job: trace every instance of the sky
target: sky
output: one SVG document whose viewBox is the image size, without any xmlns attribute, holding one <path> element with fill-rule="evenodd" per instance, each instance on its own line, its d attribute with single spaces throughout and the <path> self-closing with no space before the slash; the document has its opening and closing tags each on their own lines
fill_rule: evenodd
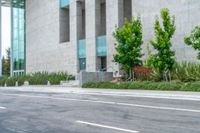
<svg viewBox="0 0 200 133">
<path fill-rule="evenodd" d="M 11 29 L 11 25 L 10 12 L 10 8 L 8 7 L 2 7 L 2 15 L 1 13 L 2 17 L 2 30 L 1 28 L 2 32 L 2 55 L 4 55 L 5 57 L 6 53 L 7 52 L 5 52 L 7 48 L 9 48 L 11 45 L 10 33 Z"/>
</svg>

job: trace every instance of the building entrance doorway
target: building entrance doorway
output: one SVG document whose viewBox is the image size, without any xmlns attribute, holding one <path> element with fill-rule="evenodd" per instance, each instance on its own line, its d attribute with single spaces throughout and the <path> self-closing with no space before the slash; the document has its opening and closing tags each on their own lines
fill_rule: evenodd
<svg viewBox="0 0 200 133">
<path fill-rule="evenodd" d="M 96 58 L 99 58 L 97 59 L 98 63 L 98 71 L 107 71 L 107 60 L 106 56 L 101 56 Z"/>
<path fill-rule="evenodd" d="M 86 58 L 80 58 L 79 61 L 79 65 L 80 71 L 86 70 Z"/>
</svg>

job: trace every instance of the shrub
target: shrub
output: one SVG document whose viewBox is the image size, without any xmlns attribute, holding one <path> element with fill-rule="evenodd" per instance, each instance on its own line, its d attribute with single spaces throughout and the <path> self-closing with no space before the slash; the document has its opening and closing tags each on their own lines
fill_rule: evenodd
<svg viewBox="0 0 200 133">
<path fill-rule="evenodd" d="M 199 81 L 197 82 L 193 82 L 185 83 L 184 87 L 183 85 L 181 89 L 183 91 L 200 91 L 200 82 Z"/>
<path fill-rule="evenodd" d="M 152 73 L 152 69 L 145 67 L 141 66 L 137 66 L 133 68 L 135 70 L 132 70 L 136 73 L 135 74 L 136 79 L 141 81 L 145 80 L 149 80 L 150 76 Z"/>
<path fill-rule="evenodd" d="M 115 32 L 113 34 L 117 42 L 117 44 L 115 44 L 116 48 L 116 53 L 114 56 L 114 61 L 121 64 L 123 68 L 131 80 L 133 79 L 134 81 L 134 73 L 132 68 L 135 66 L 141 65 L 142 64 L 141 57 L 144 55 L 140 52 L 142 51 L 141 45 L 143 44 L 142 35 L 142 25 L 140 17 L 135 18 L 137 19 L 133 18 L 132 20 L 126 20 L 124 24 L 121 28 L 117 28 Z"/>
<path fill-rule="evenodd" d="M 67 80 L 74 80 L 75 78 L 74 76 L 70 75 L 69 75 L 66 73 L 61 73 L 63 72 L 57 73 L 50 73 L 50 74 L 46 72 L 37 72 L 39 73 L 35 73 L 31 74 L 29 78 L 28 79 L 28 80 L 31 86 L 32 85 L 46 85 L 49 80 L 52 85 L 56 85 L 60 84 L 60 81 Z"/>
<path fill-rule="evenodd" d="M 197 57 L 200 61 L 200 26 L 198 27 L 199 26 L 195 27 L 195 28 L 188 37 L 185 37 L 184 40 L 186 44 L 191 46 L 196 50 L 198 50 L 198 56 Z"/>
<path fill-rule="evenodd" d="M 49 80 L 51 84 L 54 85 L 60 84 L 60 81 L 70 80 L 74 80 L 76 78 L 74 76 L 66 74 L 68 73 L 63 73 L 61 72 L 59 73 L 52 73 L 48 75 L 48 82 Z"/>
<path fill-rule="evenodd" d="M 17 79 L 17 77 L 15 76 L 13 77 L 9 77 L 6 81 L 7 86 L 15 86 Z"/>
<path fill-rule="evenodd" d="M 92 83 L 87 83 L 82 86 L 84 88 L 99 88 L 112 89 L 116 88 L 117 90 L 118 86 L 116 83 L 106 82 L 93 83 L 91 82 Z"/>
<path fill-rule="evenodd" d="M 4 76 L 0 77 L 0 86 L 4 86 L 8 77 L 7 76 Z"/>
<path fill-rule="evenodd" d="M 47 83 L 49 80 L 52 85 L 56 85 L 60 84 L 60 81 L 65 80 L 74 80 L 75 78 L 74 76 L 70 75 L 69 75 L 66 73 L 61 73 L 63 72 L 57 73 L 50 73 L 50 74 L 46 72 L 39 72 L 35 73 L 32 73 L 34 74 L 20 76 L 6 77 L 1 77 L 0 80 L 0 86 L 4 86 L 6 82 L 7 86 L 15 86 L 15 85 L 17 81 L 19 86 L 23 85 L 25 81 L 29 81 L 29 84 L 32 85 L 47 85 Z"/>
<path fill-rule="evenodd" d="M 172 68 L 175 62 L 175 52 L 171 50 L 172 45 L 171 40 L 174 34 L 176 29 L 175 22 L 175 16 L 171 17 L 168 9 L 165 8 L 161 10 L 162 26 L 161 24 L 158 17 L 156 17 L 155 26 L 154 24 L 155 34 L 155 39 L 150 41 L 150 43 L 156 51 L 156 53 L 150 56 L 148 60 L 151 65 L 152 63 L 152 66 L 160 71 L 163 75 L 163 79 L 166 81 L 168 81 L 167 72 L 169 72 Z"/>
<path fill-rule="evenodd" d="M 28 83 L 31 85 L 47 85 L 48 77 L 48 73 L 46 72 L 36 72 L 38 73 L 34 73 L 30 75 L 30 77 L 26 80 L 30 82 Z"/>
<path fill-rule="evenodd" d="M 161 73 L 159 69 L 155 69 L 154 67 L 153 71 L 150 76 L 150 80 L 157 82 L 161 81 L 163 78 L 162 71 Z"/>
<path fill-rule="evenodd" d="M 192 63 L 185 62 L 181 63 L 176 63 L 174 66 L 172 74 L 173 74 L 172 77 L 173 75 L 173 79 L 179 80 L 183 82 L 196 81 L 200 81 L 200 63 Z"/>
<path fill-rule="evenodd" d="M 163 82 L 159 83 L 155 83 L 157 84 L 157 90 L 170 90 L 171 91 L 180 90 L 182 86 L 182 83 L 172 82 Z"/>
<path fill-rule="evenodd" d="M 171 81 L 175 80 L 178 80 L 182 82 L 199 81 L 200 81 L 200 63 L 195 63 L 184 62 L 180 63 L 175 63 L 172 70 L 167 72 L 167 77 L 169 77 Z M 151 74 L 149 79 L 156 82 L 160 82 L 163 78 L 162 76 L 163 76 L 161 72 L 157 69 L 153 69 L 153 72 Z"/>
<path fill-rule="evenodd" d="M 92 83 L 87 83 L 82 86 L 84 88 L 95 88 L 112 89 L 129 89 L 146 90 L 159 90 L 176 91 L 200 91 L 200 82 L 192 82 L 184 83 L 179 81 L 167 82 L 159 82 L 146 81 L 142 82 L 124 82 L 119 84 L 115 83 L 108 82 Z"/>
</svg>

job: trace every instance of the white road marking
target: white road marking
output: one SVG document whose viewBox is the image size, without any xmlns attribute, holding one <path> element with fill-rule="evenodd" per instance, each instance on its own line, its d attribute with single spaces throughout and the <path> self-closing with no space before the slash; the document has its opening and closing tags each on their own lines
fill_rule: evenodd
<svg viewBox="0 0 200 133">
<path fill-rule="evenodd" d="M 74 94 L 89 95 L 104 96 L 109 96 L 124 97 L 142 98 L 146 98 L 161 99 L 177 100 L 181 100 L 196 101 L 200 101 L 200 96 L 186 95 L 181 95 L 165 94 L 158 94 L 150 93 L 146 94 L 140 93 L 129 94 L 125 93 L 106 93 L 90 92 L 70 92 L 67 94 Z"/>
<path fill-rule="evenodd" d="M 5 109 L 7 108 L 5 107 L 1 107 L 0 105 L 0 109 L 4 110 Z"/>
<path fill-rule="evenodd" d="M 4 94 L 0 93 L 0 95 L 11 96 L 23 97 L 34 98 L 46 99 L 59 100 L 70 101 L 85 102 L 96 103 L 107 104 L 114 105 L 127 106 L 132 107 L 147 108 L 151 109 L 166 110 L 171 110 L 178 111 L 187 112 L 200 113 L 200 110 L 191 109 L 179 108 L 168 107 L 156 106 L 145 105 L 139 104 L 124 103 L 109 101 L 105 101 L 89 100 L 76 99 L 70 98 L 58 98 L 54 97 L 40 96 L 27 95 L 15 94 Z"/>
<path fill-rule="evenodd" d="M 107 88 L 105 92 L 105 90 L 90 90 L 90 91 L 78 88 L 73 88 L 73 91 L 71 88 L 65 89 L 59 89 L 59 87 L 53 88 L 55 89 L 50 89 L 47 87 L 43 87 L 43 89 L 37 89 L 30 87 L 23 87 L 21 88 L 6 88 L 6 90 L 12 90 L 24 92 L 38 92 L 55 93 L 72 94 L 89 95 L 109 96 L 124 97 L 133 97 L 137 98 L 137 97 L 141 98 L 145 98 L 162 99 L 180 100 L 196 101 L 200 101 L 200 95 L 195 95 L 191 93 L 189 93 L 189 94 L 185 92 L 185 95 L 184 93 L 180 93 L 172 92 L 174 93 L 168 92 L 162 93 L 155 91 L 149 91 L 145 92 L 145 91 L 140 92 L 133 90 L 121 91 L 107 90 Z M 0 90 L 5 90 L 5 88 L 1 87 L 0 86 Z"/>
<path fill-rule="evenodd" d="M 139 133 L 139 131 L 132 130 L 121 128 L 111 126 L 98 124 L 94 123 L 87 122 L 83 121 L 75 121 L 78 122 L 76 123 L 83 124 L 91 126 L 103 128 L 115 130 L 120 131 L 132 133 Z"/>
</svg>

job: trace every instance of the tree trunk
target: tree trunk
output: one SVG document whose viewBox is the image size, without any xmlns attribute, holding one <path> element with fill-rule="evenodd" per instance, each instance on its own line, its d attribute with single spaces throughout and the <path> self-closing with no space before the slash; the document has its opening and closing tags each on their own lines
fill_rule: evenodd
<svg viewBox="0 0 200 133">
<path fill-rule="evenodd" d="M 172 79 L 171 75 L 171 72 L 169 70 L 169 81 L 170 83 Z"/>
<path fill-rule="evenodd" d="M 135 73 L 133 69 L 132 71 L 132 76 L 134 82 L 135 80 Z"/>
<path fill-rule="evenodd" d="M 163 79 L 164 81 L 168 81 L 167 72 L 166 70 L 163 70 Z"/>
<path fill-rule="evenodd" d="M 129 79 L 131 82 L 132 78 L 132 72 L 130 68 L 129 73 Z"/>
<path fill-rule="evenodd" d="M 135 80 L 132 78 L 134 77 L 133 70 L 131 69 L 129 69 L 129 80 L 131 81 Z"/>
</svg>

